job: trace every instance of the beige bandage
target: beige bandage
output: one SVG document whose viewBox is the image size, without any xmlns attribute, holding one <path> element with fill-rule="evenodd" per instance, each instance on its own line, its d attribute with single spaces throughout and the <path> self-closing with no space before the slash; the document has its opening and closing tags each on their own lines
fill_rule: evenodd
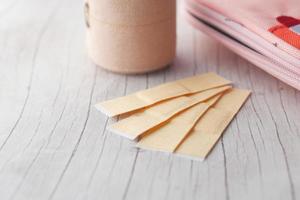
<svg viewBox="0 0 300 200">
<path fill-rule="evenodd" d="M 230 84 L 231 82 L 213 73 L 207 73 L 187 78 L 168 83 L 163 84 L 156 87 L 141 91 L 127 96 L 121 97 L 103 102 L 96 104 L 96 108 L 110 117 L 115 116 L 126 113 L 146 107 L 152 105 L 161 101 L 176 97 L 199 92 L 214 88 L 219 87 Z"/>
<path fill-rule="evenodd" d="M 169 101 L 162 102 L 158 104 L 136 113 L 132 114 L 131 116 L 119 121 L 108 128 L 111 130 L 111 131 L 126 137 L 130 139 L 136 139 L 137 137 L 153 128 L 155 128 L 162 124 L 177 114 L 192 106 L 204 101 L 231 88 L 231 86 L 225 86 L 216 88 L 198 93 L 188 96 L 183 96 L 173 99 Z"/>
<path fill-rule="evenodd" d="M 140 140 L 137 144 L 137 147 L 145 149 L 168 152 L 173 152 L 176 148 L 192 129 L 200 118 L 202 117 L 209 108 L 219 100 L 222 95 L 221 93 L 205 102 L 196 105 L 175 116 L 172 120 L 160 127 L 160 128 L 145 134 Z"/>
<path fill-rule="evenodd" d="M 222 96 L 222 98 L 211 108 L 207 111 L 203 117 L 199 120 L 194 128 L 188 136 L 179 146 L 175 151 L 175 153 L 184 156 L 191 158 L 191 159 L 202 160 L 206 157 L 220 137 L 225 129 L 243 104 L 249 95 L 251 91 L 237 89 L 233 89 Z"/>
</svg>

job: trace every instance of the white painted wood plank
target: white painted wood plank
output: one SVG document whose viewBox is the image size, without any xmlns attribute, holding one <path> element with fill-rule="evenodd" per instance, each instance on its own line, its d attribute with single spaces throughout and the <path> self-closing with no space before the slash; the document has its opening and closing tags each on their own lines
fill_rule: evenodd
<svg viewBox="0 0 300 200">
<path fill-rule="evenodd" d="M 300 117 L 299 113 L 300 93 L 253 66 L 187 24 L 179 12 L 178 19 L 178 39 L 177 56 L 173 65 L 164 70 L 144 75 L 128 76 L 113 74 L 95 66 L 88 60 L 84 45 L 84 22 L 82 18 L 82 2 L 78 0 L 52 1 L 29 0 L 25 1 L 14 1 L 0 0 L 0 104 L 0 189 L 1 199 L 79 199 L 252 199 L 298 199 L 300 195 L 300 154 Z M 94 109 L 93 105 L 99 101 L 112 98 L 157 85 L 169 81 L 208 71 L 214 71 L 235 82 L 236 86 L 253 90 L 253 94 L 227 130 L 206 161 L 202 163 L 166 154 L 135 149 L 134 143 L 106 131 L 106 127 L 118 119 L 109 119 Z M 178 1 L 179 9 L 182 9 L 182 1 Z"/>
</svg>

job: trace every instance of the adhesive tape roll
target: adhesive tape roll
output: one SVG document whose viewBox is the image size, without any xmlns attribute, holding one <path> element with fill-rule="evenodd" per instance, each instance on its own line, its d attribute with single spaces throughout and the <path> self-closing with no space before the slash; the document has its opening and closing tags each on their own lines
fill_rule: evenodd
<svg viewBox="0 0 300 200">
<path fill-rule="evenodd" d="M 101 0 L 89 0 L 85 13 L 87 24 L 87 43 L 89 54 L 94 63 L 102 67 L 111 71 L 123 73 L 140 73 L 157 70 L 171 63 L 175 56 L 176 42 L 176 1 L 172 0 Z"/>
<path fill-rule="evenodd" d="M 172 18 L 176 12 L 175 10 L 176 0 L 88 0 L 90 8 L 90 13 L 97 19 L 104 21 L 108 21 L 111 23 L 118 24 L 120 23 L 129 25 L 133 25 L 150 24 L 163 20 L 167 18 Z"/>
</svg>

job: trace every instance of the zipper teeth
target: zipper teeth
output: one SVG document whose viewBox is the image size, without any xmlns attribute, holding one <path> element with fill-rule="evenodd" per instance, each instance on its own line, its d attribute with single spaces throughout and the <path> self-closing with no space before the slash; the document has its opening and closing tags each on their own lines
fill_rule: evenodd
<svg viewBox="0 0 300 200">
<path fill-rule="evenodd" d="M 294 73 L 287 69 L 289 68 L 286 67 L 281 65 L 280 67 L 272 68 L 261 68 L 264 69 L 266 71 L 270 71 L 271 74 L 272 72 L 278 76 L 279 77 L 283 79 L 288 82 L 295 83 L 292 85 L 298 86 L 299 88 L 300 82 L 300 77 L 298 76 Z M 197 22 L 200 21 L 200 23 L 204 23 L 202 22 L 192 14 L 193 13 L 188 12 L 191 17 Z M 236 42 L 235 40 L 234 42 Z"/>
<path fill-rule="evenodd" d="M 289 80 L 294 82 L 298 85 L 300 85 L 300 77 L 299 77 L 293 73 L 288 70 L 287 71 L 285 67 L 281 68 L 283 69 L 281 71 L 279 66 L 278 68 L 271 68 L 272 71 L 272 69 L 278 72 L 280 77 L 281 73 L 285 73 L 283 74 L 289 77 L 288 80 L 289 78 Z"/>
</svg>

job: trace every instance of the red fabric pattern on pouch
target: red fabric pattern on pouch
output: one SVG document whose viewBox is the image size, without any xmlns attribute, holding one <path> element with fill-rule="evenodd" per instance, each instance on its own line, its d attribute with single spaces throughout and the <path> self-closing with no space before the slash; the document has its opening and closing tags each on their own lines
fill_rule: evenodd
<svg viewBox="0 0 300 200">
<path fill-rule="evenodd" d="M 276 18 L 277 20 L 277 21 L 286 26 L 289 27 L 300 24 L 300 20 L 292 17 L 286 16 L 280 16 Z"/>
<path fill-rule="evenodd" d="M 279 22 L 283 25 L 276 25 L 270 28 L 269 31 L 289 44 L 299 49 L 300 49 L 300 35 L 299 35 L 291 30 L 290 29 L 289 27 L 294 26 L 300 24 L 300 20 L 292 17 L 284 16 L 280 16 L 276 18 L 278 22 Z"/>
</svg>

